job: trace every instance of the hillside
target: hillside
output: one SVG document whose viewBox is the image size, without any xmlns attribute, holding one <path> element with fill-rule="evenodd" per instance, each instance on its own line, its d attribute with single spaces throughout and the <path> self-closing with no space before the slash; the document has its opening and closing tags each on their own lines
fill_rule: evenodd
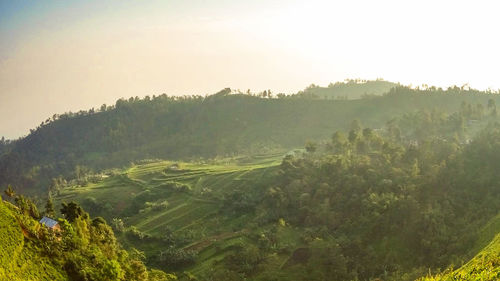
<svg viewBox="0 0 500 281">
<path fill-rule="evenodd" d="M 182 280 L 364 280 L 409 281 L 469 259 L 497 234 L 499 197 L 500 128 L 496 105 L 500 97 L 489 93 L 457 88 L 417 90 L 398 86 L 382 96 L 350 100 L 321 99 L 298 95 L 274 98 L 235 94 L 225 90 L 213 96 L 173 98 L 165 96 L 141 99 L 119 100 L 115 106 L 56 117 L 38 128 L 25 138 L 6 144 L 0 160 L 0 176 L 3 182 L 17 182 L 15 193 L 27 191 L 41 195 L 50 184 L 49 197 L 62 204 L 63 244 L 58 244 L 52 235 L 41 234 L 36 220 L 40 217 L 35 204 L 21 195 L 15 196 L 15 201 L 28 225 L 28 236 L 44 239 L 23 239 L 30 255 L 47 257 L 47 272 L 51 272 L 50 264 L 59 265 L 71 279 L 98 280 L 109 275 L 111 280 L 158 274 L 143 265 L 175 273 Z M 91 271 L 97 263 L 103 270 Z M 15 266 L 4 260 L 6 266 Z"/>
<path fill-rule="evenodd" d="M 247 237 L 250 231 L 247 224 L 255 217 L 246 213 L 253 210 L 258 191 L 266 186 L 280 162 L 282 154 L 226 160 L 216 163 L 183 163 L 166 161 L 138 164 L 104 179 L 100 182 L 82 187 L 76 186 L 63 189 L 57 197 L 57 201 L 77 201 L 96 215 L 101 215 L 112 221 L 121 243 L 130 248 L 144 250 L 150 265 L 165 269 L 177 268 L 181 272 L 187 269 L 195 275 L 206 274 L 213 262 L 221 261 L 224 257 L 239 252 L 235 246 L 247 242 L 254 244 Z M 196 265 L 188 258 L 178 259 L 169 254 L 170 259 L 162 260 L 159 255 L 163 251 L 167 251 L 171 245 L 177 247 L 174 254 L 196 252 Z"/>
<path fill-rule="evenodd" d="M 15 195 L 16 206 L 0 199 L 0 263 L 0 280 L 25 281 L 31 280 L 42 281 L 89 280 L 87 281 L 109 280 L 166 281 L 177 280 L 176 276 L 156 270 L 148 271 L 141 260 L 141 253 L 136 250 L 127 253 L 117 243 L 112 230 L 102 218 L 95 218 L 91 220 L 87 213 L 77 205 L 72 203 L 63 205 L 62 211 L 66 219 L 58 219 L 59 230 L 52 230 L 37 222 L 40 218 L 37 208 L 31 201 L 22 196 Z"/>
<path fill-rule="evenodd" d="M 338 280 L 370 280 L 374 278 L 385 280 L 413 280 L 427 273 L 469 259 L 476 248 L 494 232 L 498 202 L 498 144 L 500 140 L 500 126 L 494 122 L 498 118 L 483 112 L 482 120 L 471 122 L 479 112 L 464 105 L 455 113 L 436 112 L 430 113 L 424 111 L 400 116 L 376 132 L 354 121 L 347 136 L 340 131 L 323 143 L 307 142 L 306 149 L 282 153 L 185 162 L 152 160 L 140 161 L 124 169 L 110 170 L 101 175 L 93 175 L 94 181 L 79 185 L 76 181 L 58 190 L 57 201 L 77 201 L 96 215 L 104 216 L 111 221 L 121 243 L 127 247 L 144 250 L 148 266 L 176 272 L 184 279 L 196 277 L 200 280 L 291 280 L 324 280 L 328 277 Z"/>
<path fill-rule="evenodd" d="M 31 240 L 24 237 L 22 229 L 15 214 L 14 206 L 8 203 L 2 201 L 0 204 L 0 237 L 3 237 L 0 240 L 0 280 L 55 280 L 68 280 L 68 276 L 58 265 L 53 263 L 50 259 L 44 256 L 41 249 Z"/>
<path fill-rule="evenodd" d="M 468 280 L 482 280 L 487 281 L 500 280 L 500 233 L 495 238 L 471 260 L 456 270 L 452 270 L 433 277 L 429 276 L 418 280 L 420 281 L 445 281 Z"/>
<path fill-rule="evenodd" d="M 79 170 L 97 170 L 126 165 L 132 161 L 150 158 L 190 160 L 204 158 L 225 157 L 233 155 L 248 155 L 273 152 L 283 152 L 296 147 L 302 147 L 308 139 L 328 139 L 335 130 L 347 130 L 352 120 L 358 119 L 367 126 L 378 129 L 397 116 L 422 110 L 431 112 L 435 109 L 450 113 L 465 103 L 467 107 L 464 112 L 481 112 L 478 116 L 491 111 L 486 106 L 490 99 L 495 103 L 500 102 L 500 96 L 461 88 L 413 90 L 405 87 L 399 87 L 382 96 L 353 100 L 326 100 L 298 95 L 275 98 L 264 98 L 250 95 L 232 94 L 227 89 L 209 97 L 168 97 L 164 95 L 140 99 L 118 100 L 114 106 L 103 106 L 99 109 L 56 115 L 34 130 L 26 137 L 10 143 L 0 157 L 0 185 L 12 184 L 21 191 L 36 194 L 44 194 L 57 176 L 78 177 Z"/>
<path fill-rule="evenodd" d="M 457 269 L 449 268 L 444 273 L 433 276 L 427 276 L 418 280 L 421 281 L 440 281 L 463 280 L 482 280 L 486 281 L 491 280 L 500 280 L 500 214 L 494 217 L 479 230 L 475 244 L 471 251 L 474 257 L 469 261 Z"/>
</svg>

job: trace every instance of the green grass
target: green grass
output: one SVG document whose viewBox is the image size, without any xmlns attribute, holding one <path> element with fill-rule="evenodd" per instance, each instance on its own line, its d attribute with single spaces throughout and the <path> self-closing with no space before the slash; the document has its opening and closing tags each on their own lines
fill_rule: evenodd
<svg viewBox="0 0 500 281">
<path fill-rule="evenodd" d="M 458 269 L 453 271 L 449 271 L 434 277 L 430 276 L 420 279 L 420 281 L 446 281 L 469 280 L 479 281 L 500 280 L 500 234 L 498 234 L 486 247 L 467 263 Z"/>
<path fill-rule="evenodd" d="M 484 226 L 478 231 L 478 238 L 476 241 L 475 246 L 472 252 L 475 254 L 479 252 L 491 242 L 500 231 L 500 212 L 498 215 L 494 217 Z"/>
</svg>

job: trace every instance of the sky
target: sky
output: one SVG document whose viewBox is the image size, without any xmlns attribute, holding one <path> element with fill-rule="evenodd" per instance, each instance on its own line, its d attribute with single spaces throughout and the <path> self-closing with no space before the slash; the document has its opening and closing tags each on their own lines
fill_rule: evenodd
<svg viewBox="0 0 500 281">
<path fill-rule="evenodd" d="M 414 85 L 426 84 L 444 87 L 467 84 L 478 89 L 500 89 L 500 66 L 499 5 L 494 1 L 426 0 L 416 1 L 394 0 L 364 0 L 336 1 L 234 0 L 94 1 L 23 1 L 0 0 L 0 115 L 0 136 L 12 139 L 23 136 L 52 114 L 98 107 L 103 103 L 114 104 L 116 99 L 165 93 L 169 95 L 210 94 L 225 88 L 258 91 L 270 88 L 273 92 L 294 93 L 311 84 L 324 85 L 349 78 L 373 79 L 377 78 Z"/>
</svg>

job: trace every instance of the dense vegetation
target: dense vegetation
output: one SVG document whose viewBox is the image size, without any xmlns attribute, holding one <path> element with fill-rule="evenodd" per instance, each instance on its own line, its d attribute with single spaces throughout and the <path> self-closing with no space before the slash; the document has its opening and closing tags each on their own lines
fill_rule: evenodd
<svg viewBox="0 0 500 281">
<path fill-rule="evenodd" d="M 111 280 L 152 280 L 161 281 L 176 280 L 176 276 L 156 270 L 148 272 L 141 259 L 142 253 L 136 250 L 129 253 L 120 248 L 111 229 L 101 217 L 90 219 L 89 215 L 79 206 L 75 203 L 63 204 L 61 211 L 66 219 L 59 219 L 60 230 L 54 230 L 38 223 L 40 216 L 36 207 L 32 201 L 21 196 L 15 196 L 9 188 L 7 194 L 15 198 L 16 206 L 0 199 L 0 256 L 0 280 L 80 280 L 84 281 Z M 46 213 L 55 214 L 51 203 L 48 203 Z"/>
<path fill-rule="evenodd" d="M 325 99 L 320 96 L 299 94 L 290 96 L 274 95 L 268 91 L 258 95 L 234 93 L 226 89 L 217 94 L 209 96 L 170 97 L 163 95 L 143 98 L 120 99 L 112 106 L 103 105 L 98 109 L 55 115 L 44 122 L 26 137 L 2 146 L 4 151 L 0 157 L 0 185 L 12 184 L 24 192 L 36 193 L 45 192 L 51 184 L 51 179 L 59 176 L 68 177 L 79 177 L 78 167 L 96 171 L 104 168 L 119 167 L 133 161 L 147 158 L 186 159 L 212 158 L 217 156 L 244 155 L 294 148 L 302 145 L 308 139 L 326 139 L 335 130 L 347 130 L 351 120 L 357 119 L 370 128 L 380 128 L 391 119 L 406 113 L 437 108 L 445 112 L 454 112 L 464 101 L 472 105 L 480 104 L 485 106 L 490 98 L 499 103 L 499 96 L 468 89 L 455 87 L 445 90 L 432 88 L 418 89 L 399 87 L 379 97 L 368 96 L 358 100 L 339 100 Z M 366 84 L 346 83 L 352 92 L 358 87 L 364 88 Z"/>
<path fill-rule="evenodd" d="M 500 179 L 496 172 L 499 162 L 500 132 L 494 104 L 490 100 L 483 105 L 462 103 L 454 114 L 433 110 L 405 114 L 388 122 L 383 128 L 376 130 L 365 127 L 356 119 L 345 134 L 339 130 L 327 141 L 307 142 L 304 150 L 291 151 L 279 162 L 249 157 L 223 159 L 218 163 L 182 163 L 146 161 L 85 186 L 66 187 L 60 191 L 59 200 L 77 200 L 97 213 L 108 217 L 120 234 L 119 239 L 128 247 L 135 247 L 145 251 L 148 263 L 155 267 L 181 272 L 189 271 L 201 280 L 291 280 L 355 280 L 369 280 L 376 277 L 385 280 L 413 280 L 433 270 L 445 269 L 452 264 L 459 265 L 475 254 L 478 240 L 490 240 L 494 236 L 477 230 L 488 226 L 498 213 L 500 197 L 497 191 Z M 119 190 L 124 196 L 116 196 Z"/>
<path fill-rule="evenodd" d="M 498 276 L 498 238 L 493 239 L 500 231 L 499 194 L 500 132 L 496 104 L 500 100 L 497 95 L 458 87 L 448 89 L 395 87 L 383 96 L 366 95 L 358 100 L 333 99 L 312 93 L 314 86 L 296 95 L 274 97 L 268 90 L 257 96 L 223 91 L 213 96 L 173 98 L 165 96 L 117 101 L 115 106 L 55 117 L 32 132 L 28 137 L 12 142 L 2 141 L 0 161 L 0 183 L 16 182 L 21 190 L 39 191 L 40 186 L 51 186 L 49 196 L 62 205 L 60 223 L 64 230 L 60 234 L 48 232 L 35 222 L 40 216 L 36 204 L 22 196 L 15 196 L 12 187 L 6 190 L 6 195 L 15 197 L 16 208 L 4 203 L 8 210 L 2 218 L 4 235 L 10 237 L 2 247 L 25 256 L 42 257 L 41 268 L 28 271 L 0 255 L 1 262 L 14 270 L 2 270 L 0 274 L 49 274 L 53 280 L 161 280 L 177 277 L 157 271 L 148 271 L 144 265 L 175 273 L 182 280 L 384 280 L 495 280 Z M 355 82 L 330 86 L 336 89 L 364 84 Z M 50 203 L 44 214 L 56 214 Z M 19 224 L 28 232 L 23 239 Z M 79 205 L 91 212 L 93 219 Z"/>
<path fill-rule="evenodd" d="M 352 130 L 347 138 L 337 133 L 329 146 L 333 152 L 323 153 L 319 157 L 309 156 L 297 159 L 289 158 L 283 161 L 281 183 L 269 189 L 267 196 L 262 199 L 266 208 L 262 215 L 272 220 L 282 218 L 290 224 L 310 228 L 315 238 L 330 242 L 333 252 L 329 258 L 339 262 L 329 270 L 336 269 L 336 273 L 328 272 L 328 265 L 317 280 L 323 280 L 328 276 L 335 276 L 335 280 L 368 280 L 375 277 L 398 280 L 407 278 L 402 273 L 419 273 L 419 268 L 443 268 L 452 263 L 460 263 L 466 256 L 476 238 L 476 230 L 498 213 L 500 197 L 497 191 L 499 178 L 494 171 L 498 169 L 498 144 L 500 140 L 499 126 L 486 129 L 470 145 L 462 146 L 458 140 L 436 137 L 405 146 L 380 138 L 369 130 L 356 133 Z M 318 272 L 318 264 L 306 262 L 298 272 Z M 304 276 L 303 280 L 311 280 L 309 276 Z"/>
</svg>

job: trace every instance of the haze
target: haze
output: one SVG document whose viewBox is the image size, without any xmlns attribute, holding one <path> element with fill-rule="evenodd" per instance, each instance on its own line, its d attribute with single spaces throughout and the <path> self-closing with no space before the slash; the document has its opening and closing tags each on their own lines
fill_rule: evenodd
<svg viewBox="0 0 500 281">
<path fill-rule="evenodd" d="M 99 107 L 102 103 L 113 104 L 118 98 L 166 93 L 172 95 L 213 93 L 225 87 L 257 91 L 268 89 L 278 92 L 293 93 L 312 83 L 323 85 L 348 78 L 374 79 L 380 77 L 405 84 L 429 84 L 443 87 L 468 83 L 477 89 L 499 88 L 498 69 L 500 63 L 498 31 L 500 24 L 497 4 L 492 1 L 240 1 L 109 1 L 0 1 L 0 113 L 0 136 L 15 138 L 24 135 L 54 113 Z"/>
</svg>

